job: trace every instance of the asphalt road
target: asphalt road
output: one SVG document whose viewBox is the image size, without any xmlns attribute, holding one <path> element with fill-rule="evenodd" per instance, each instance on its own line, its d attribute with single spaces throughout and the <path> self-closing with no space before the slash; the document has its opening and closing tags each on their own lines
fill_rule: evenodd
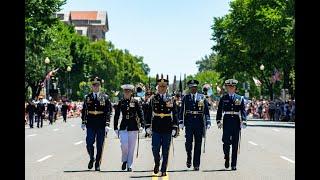
<svg viewBox="0 0 320 180">
<path fill-rule="evenodd" d="M 115 136 L 113 131 L 108 134 L 105 142 L 101 167 L 101 171 L 88 170 L 87 167 L 89 157 L 86 150 L 85 137 L 85 132 L 80 127 L 81 122 L 80 118 L 73 118 L 64 123 L 61 119 L 51 126 L 45 120 L 43 128 L 37 128 L 30 129 L 27 125 L 25 131 L 25 176 L 27 180 L 58 180 L 113 179 L 168 179 L 181 180 L 193 179 L 228 179 L 242 180 L 279 179 L 283 180 L 287 179 L 291 180 L 295 178 L 295 128 L 285 128 L 274 126 L 254 126 L 255 122 L 248 122 L 249 126 L 242 131 L 241 142 L 241 149 L 238 158 L 237 171 L 232 171 L 224 169 L 224 164 L 222 144 L 222 130 L 217 128 L 215 121 L 212 121 L 213 126 L 207 131 L 206 152 L 202 153 L 201 160 L 200 171 L 193 171 L 193 168 L 188 169 L 185 165 L 186 159 L 184 131 L 178 137 L 174 139 L 174 154 L 171 146 L 169 158 L 168 173 L 167 177 L 158 177 L 153 174 L 153 159 L 150 138 L 144 139 L 144 133 L 140 133 L 140 142 L 139 157 L 134 159 L 133 172 L 121 171 L 121 157 L 120 140 Z M 215 119 L 214 114 L 212 118 Z"/>
</svg>

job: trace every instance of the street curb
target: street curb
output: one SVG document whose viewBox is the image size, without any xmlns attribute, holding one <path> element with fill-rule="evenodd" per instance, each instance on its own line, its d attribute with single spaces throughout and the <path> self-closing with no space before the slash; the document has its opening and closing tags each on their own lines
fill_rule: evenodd
<svg viewBox="0 0 320 180">
<path fill-rule="evenodd" d="M 266 127 L 272 127 L 287 128 L 295 128 L 295 126 L 281 125 L 253 125 L 247 124 L 247 126 L 251 126 Z"/>
</svg>

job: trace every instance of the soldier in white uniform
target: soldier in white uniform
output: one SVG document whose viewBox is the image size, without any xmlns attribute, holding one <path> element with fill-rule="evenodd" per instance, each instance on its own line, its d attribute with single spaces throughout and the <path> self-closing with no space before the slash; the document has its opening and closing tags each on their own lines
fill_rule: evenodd
<svg viewBox="0 0 320 180">
<path fill-rule="evenodd" d="M 132 97 L 134 86 L 129 84 L 125 84 L 120 87 L 124 90 L 124 96 L 119 102 L 115 109 L 114 124 L 114 130 L 119 138 L 120 138 L 122 154 L 122 170 L 125 170 L 127 167 L 127 171 L 132 171 L 132 168 L 134 152 L 137 139 L 138 133 L 142 131 L 144 126 L 144 120 L 142 108 L 139 103 L 136 99 Z M 120 128 L 118 130 L 118 122 L 121 111 L 122 113 L 122 119 L 120 124 Z"/>
</svg>

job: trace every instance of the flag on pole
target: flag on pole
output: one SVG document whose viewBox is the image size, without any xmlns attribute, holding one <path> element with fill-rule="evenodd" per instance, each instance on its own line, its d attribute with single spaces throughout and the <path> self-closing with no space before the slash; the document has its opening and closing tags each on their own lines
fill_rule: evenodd
<svg viewBox="0 0 320 180">
<path fill-rule="evenodd" d="M 253 76 L 253 80 L 256 86 L 260 86 L 261 84 L 261 82 L 257 79 L 254 77 Z"/>
</svg>

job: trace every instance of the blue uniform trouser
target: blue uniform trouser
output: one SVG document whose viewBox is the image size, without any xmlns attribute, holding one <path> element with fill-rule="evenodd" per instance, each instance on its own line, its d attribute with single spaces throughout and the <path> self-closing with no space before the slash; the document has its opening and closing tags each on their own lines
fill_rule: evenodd
<svg viewBox="0 0 320 180">
<path fill-rule="evenodd" d="M 87 127 L 86 145 L 88 154 L 89 154 L 90 160 L 94 160 L 94 148 L 93 144 L 95 143 L 95 139 L 96 141 L 97 152 L 96 157 L 96 163 L 98 163 L 100 165 L 102 154 L 103 149 L 104 145 L 105 132 L 105 128 L 91 128 Z"/>
<path fill-rule="evenodd" d="M 161 172 L 166 172 L 167 168 L 169 151 L 171 139 L 171 132 L 169 133 L 162 133 L 152 132 L 152 150 L 155 164 L 159 165 L 160 163 L 160 148 L 162 145 L 162 155 L 163 161 L 161 167 Z"/>
<path fill-rule="evenodd" d="M 33 113 L 29 113 L 29 124 L 30 128 L 33 127 L 34 115 Z"/>
<path fill-rule="evenodd" d="M 63 120 L 65 122 L 66 122 L 67 114 L 67 112 L 62 112 Z"/>
<path fill-rule="evenodd" d="M 40 127 L 44 126 L 43 125 L 43 115 L 41 114 L 39 115 L 38 113 L 37 119 L 38 117 L 37 124 L 38 129 L 39 128 L 39 124 L 40 122 Z"/>
<path fill-rule="evenodd" d="M 53 112 L 48 114 L 50 115 L 48 117 L 51 125 L 53 122 Z"/>
<path fill-rule="evenodd" d="M 232 153 L 231 166 L 236 166 L 237 162 L 238 145 L 239 141 L 240 128 L 238 124 L 237 123 L 231 124 L 228 123 L 223 125 L 223 133 L 222 140 L 224 144 L 223 145 L 223 150 L 225 155 L 225 159 L 227 156 L 228 160 L 230 156 L 230 145 L 232 145 Z"/>
<path fill-rule="evenodd" d="M 201 149 L 203 132 L 203 128 L 200 127 L 202 126 L 186 126 L 185 133 L 186 142 L 185 143 L 185 148 L 187 153 L 188 159 L 192 157 L 192 147 L 193 139 L 195 140 L 194 149 L 193 162 L 193 166 L 195 167 L 199 167 L 200 165 Z"/>
</svg>

